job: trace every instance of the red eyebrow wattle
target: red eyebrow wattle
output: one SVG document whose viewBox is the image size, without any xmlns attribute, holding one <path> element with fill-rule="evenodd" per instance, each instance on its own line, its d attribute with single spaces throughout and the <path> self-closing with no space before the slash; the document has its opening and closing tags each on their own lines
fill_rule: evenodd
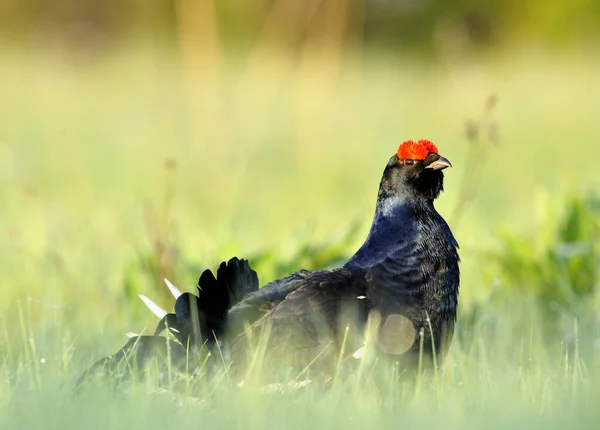
<svg viewBox="0 0 600 430">
<path fill-rule="evenodd" d="M 423 160 L 427 157 L 429 153 L 433 153 L 438 154 L 438 149 L 431 141 L 422 139 L 416 142 L 412 140 L 408 140 L 402 143 L 399 147 L 397 153 L 398 158 L 404 159 L 411 158 L 417 160 Z"/>
</svg>

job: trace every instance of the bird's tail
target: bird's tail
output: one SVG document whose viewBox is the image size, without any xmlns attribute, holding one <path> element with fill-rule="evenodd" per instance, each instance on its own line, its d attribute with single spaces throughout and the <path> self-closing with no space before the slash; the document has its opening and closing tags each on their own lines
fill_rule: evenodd
<svg viewBox="0 0 600 430">
<path fill-rule="evenodd" d="M 158 334 L 168 328 L 182 344 L 199 345 L 206 344 L 209 348 L 225 337 L 227 330 L 227 314 L 230 308 L 242 300 L 245 296 L 258 290 L 259 285 L 256 272 L 252 270 L 247 260 L 235 257 L 226 262 L 222 262 L 217 271 L 216 278 L 209 268 L 203 272 L 198 281 L 198 296 L 191 293 L 182 293 L 166 280 L 167 285 L 176 299 L 173 313 L 167 313 L 163 311 L 156 312 L 156 305 L 144 297 L 142 298 L 149 308 L 162 319 L 154 334 Z"/>
<path fill-rule="evenodd" d="M 146 296 L 139 295 L 143 302 L 160 320 L 153 336 L 143 336 L 133 333 L 128 333 L 129 341 L 117 354 L 101 359 L 82 375 L 77 384 L 78 389 L 94 374 L 114 374 L 120 379 L 126 378 L 135 368 L 141 370 L 144 364 L 154 357 L 159 358 L 167 351 L 176 358 L 175 363 L 187 363 L 187 351 L 204 346 L 209 350 L 218 344 L 222 345 L 222 341 L 226 335 L 228 310 L 249 294 L 258 290 L 259 285 L 256 272 L 252 270 L 247 260 L 235 258 L 222 262 L 215 275 L 208 269 L 203 272 L 198 281 L 198 295 L 183 293 L 169 281 L 165 279 L 166 284 L 176 300 L 173 312 L 167 312 Z M 167 329 L 179 342 L 170 345 L 167 337 L 158 336 Z M 131 366 L 132 359 L 137 366 Z M 120 365 L 124 360 L 127 365 Z"/>
</svg>

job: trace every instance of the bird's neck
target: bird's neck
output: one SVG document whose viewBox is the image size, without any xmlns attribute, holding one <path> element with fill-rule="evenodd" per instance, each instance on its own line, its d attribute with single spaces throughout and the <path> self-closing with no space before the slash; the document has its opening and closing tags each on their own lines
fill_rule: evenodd
<svg viewBox="0 0 600 430">
<path fill-rule="evenodd" d="M 413 212 L 413 210 L 418 209 L 433 208 L 433 199 L 425 196 L 417 195 L 411 193 L 388 195 L 380 191 L 377 201 L 374 215 L 373 224 L 374 225 L 378 222 L 398 222 L 397 218 L 400 218 L 408 216 L 407 212 Z"/>
<path fill-rule="evenodd" d="M 432 200 L 418 199 L 408 199 L 390 196 L 385 199 L 378 199 L 374 217 L 369 233 L 364 243 L 349 261 L 348 265 L 360 267 L 367 267 L 385 259 L 403 240 L 409 240 L 416 235 L 414 220 L 423 216 L 431 211 L 435 211 Z"/>
</svg>

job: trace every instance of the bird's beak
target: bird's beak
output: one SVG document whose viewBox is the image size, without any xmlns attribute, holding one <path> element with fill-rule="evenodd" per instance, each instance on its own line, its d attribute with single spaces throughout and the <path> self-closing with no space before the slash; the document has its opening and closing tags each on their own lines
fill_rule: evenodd
<svg viewBox="0 0 600 430">
<path fill-rule="evenodd" d="M 438 157 L 440 158 L 436 160 L 431 163 L 425 167 L 426 169 L 441 170 L 442 170 L 448 167 L 452 167 L 452 165 L 450 161 L 444 157 L 440 156 Z"/>
</svg>

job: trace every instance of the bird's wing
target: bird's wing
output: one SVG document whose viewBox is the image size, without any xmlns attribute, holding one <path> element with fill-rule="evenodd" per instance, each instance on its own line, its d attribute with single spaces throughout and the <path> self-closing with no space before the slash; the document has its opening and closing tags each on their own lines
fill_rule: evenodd
<svg viewBox="0 0 600 430">
<path fill-rule="evenodd" d="M 452 242 L 439 240 L 427 247 L 419 246 L 409 246 L 401 244 L 380 262 L 367 269 L 365 278 L 368 285 L 366 294 L 373 306 L 383 318 L 381 327 L 385 328 L 383 335 L 378 335 L 378 342 L 383 350 L 394 351 L 418 347 L 418 333 L 423 329 L 426 343 L 431 336 L 445 343 L 444 336 L 452 332 L 456 310 L 458 289 L 458 277 L 456 248 Z M 401 349 L 396 345 L 405 345 Z"/>
<path fill-rule="evenodd" d="M 254 324 L 253 330 L 269 327 L 269 343 L 271 347 L 285 344 L 287 348 L 294 350 L 317 347 L 325 342 L 335 342 L 340 335 L 339 324 L 340 315 L 345 303 L 357 305 L 359 301 L 358 297 L 364 294 L 365 283 L 358 282 L 356 277 L 348 268 L 341 268 L 330 271 L 325 270 L 312 272 L 299 281 L 294 290 L 288 294 L 259 320 Z"/>
<path fill-rule="evenodd" d="M 422 285 L 426 269 L 422 265 L 422 251 L 415 247 L 406 246 L 399 244 L 397 249 L 392 252 L 381 261 L 366 269 L 367 295 L 375 307 L 384 312 L 397 312 L 405 308 L 411 308 L 420 299 L 422 292 L 417 287 Z"/>
<path fill-rule="evenodd" d="M 312 273 L 303 269 L 288 276 L 276 280 L 266 285 L 254 292 L 248 295 L 238 303 L 231 308 L 228 313 L 228 325 L 231 332 L 237 334 L 246 323 L 253 324 L 285 299 L 290 294 L 305 284 L 307 277 Z"/>
<path fill-rule="evenodd" d="M 425 293 L 434 302 L 441 302 L 442 311 L 454 311 L 456 303 L 445 303 L 446 298 L 454 300 L 458 292 L 458 270 L 456 266 L 458 261 L 455 241 L 446 240 L 442 235 L 432 235 L 427 246 L 404 243 L 398 243 L 397 247 L 378 263 L 374 264 L 366 270 L 366 280 L 368 284 L 367 295 L 375 307 L 385 313 L 395 312 L 399 313 L 410 312 L 423 312 L 416 305 L 423 302 Z M 442 297 L 442 292 L 449 297 Z M 427 284 L 427 292 L 423 289 Z"/>
</svg>

